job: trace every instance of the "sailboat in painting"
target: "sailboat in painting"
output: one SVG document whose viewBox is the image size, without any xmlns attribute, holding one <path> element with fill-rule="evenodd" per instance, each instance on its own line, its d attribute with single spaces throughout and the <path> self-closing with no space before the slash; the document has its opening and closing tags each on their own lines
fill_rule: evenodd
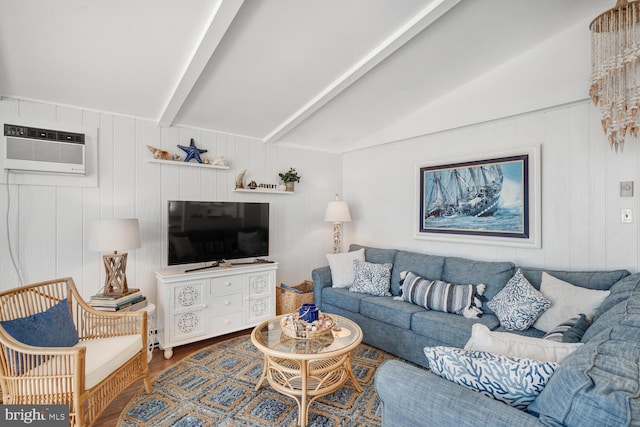
<svg viewBox="0 0 640 427">
<path fill-rule="evenodd" d="M 426 203 L 425 219 L 432 217 L 455 217 L 472 216 L 477 217 L 492 216 L 497 210 L 504 177 L 500 165 L 487 165 L 483 166 L 450 169 L 436 172 L 430 174 L 431 184 L 426 187 L 429 191 Z"/>
</svg>

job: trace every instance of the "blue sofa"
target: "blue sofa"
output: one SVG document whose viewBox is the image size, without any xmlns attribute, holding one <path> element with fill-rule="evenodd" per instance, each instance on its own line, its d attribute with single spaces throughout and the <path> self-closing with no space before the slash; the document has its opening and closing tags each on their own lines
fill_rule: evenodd
<svg viewBox="0 0 640 427">
<path fill-rule="evenodd" d="M 363 341 L 419 366 L 396 360 L 388 361 L 379 367 L 375 381 L 376 390 L 381 401 L 383 426 L 451 425 L 523 426 L 532 425 L 568 426 L 640 425 L 640 274 L 631 275 L 625 270 L 590 272 L 546 271 L 555 277 L 581 287 L 612 291 L 595 314 L 593 323 L 582 339 L 584 345 L 564 360 L 527 412 L 519 410 L 441 378 L 428 371 L 428 363 L 423 351 L 426 346 L 450 346 L 463 348 L 470 337 L 472 325 L 478 321 L 493 330 L 503 330 L 493 312 L 484 304 L 482 308 L 484 313 L 480 319 L 468 319 L 458 315 L 426 310 L 419 306 L 387 297 L 378 297 L 350 292 L 346 289 L 331 287 L 331 270 L 326 266 L 313 270 L 314 300 L 321 310 L 350 318 L 360 325 L 364 334 Z M 411 271 L 423 277 L 461 284 L 486 284 L 486 302 L 499 292 L 517 270 L 512 262 L 485 262 L 453 257 L 445 257 L 392 249 L 365 247 L 365 261 L 377 263 L 392 263 L 391 294 L 400 294 L 400 271 Z M 542 269 L 520 267 L 533 286 L 539 289 Z M 544 332 L 531 328 L 519 333 L 542 338 Z M 349 250 L 358 250 L 364 246 L 352 245 Z"/>
</svg>

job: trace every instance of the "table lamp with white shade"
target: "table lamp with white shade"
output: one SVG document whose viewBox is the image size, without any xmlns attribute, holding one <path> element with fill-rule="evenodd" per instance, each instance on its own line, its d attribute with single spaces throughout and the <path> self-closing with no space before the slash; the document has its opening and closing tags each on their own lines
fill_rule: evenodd
<svg viewBox="0 0 640 427">
<path fill-rule="evenodd" d="M 351 222 L 351 216 L 347 202 L 339 200 L 338 194 L 336 194 L 336 200 L 329 202 L 326 209 L 324 221 L 329 222 L 333 222 L 334 228 L 334 253 L 340 253 L 342 250 L 342 222 Z"/>
<path fill-rule="evenodd" d="M 126 274 L 127 253 L 118 251 L 140 248 L 141 244 L 139 225 L 138 219 L 134 218 L 129 218 L 125 219 L 102 219 L 91 221 L 88 231 L 88 243 L 89 249 L 93 251 L 106 252 L 103 256 L 103 260 L 106 272 L 105 284 L 103 292 L 105 295 L 120 296 L 125 295 L 129 292 L 127 283 Z"/>
</svg>

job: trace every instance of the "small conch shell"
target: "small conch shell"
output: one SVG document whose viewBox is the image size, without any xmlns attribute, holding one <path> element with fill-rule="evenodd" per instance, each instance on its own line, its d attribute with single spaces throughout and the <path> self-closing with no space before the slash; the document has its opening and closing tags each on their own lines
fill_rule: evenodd
<svg viewBox="0 0 640 427">
<path fill-rule="evenodd" d="M 155 159 L 170 160 L 171 156 L 169 152 L 164 150 L 159 149 L 155 147 L 148 145 L 146 146 L 153 155 Z"/>
</svg>

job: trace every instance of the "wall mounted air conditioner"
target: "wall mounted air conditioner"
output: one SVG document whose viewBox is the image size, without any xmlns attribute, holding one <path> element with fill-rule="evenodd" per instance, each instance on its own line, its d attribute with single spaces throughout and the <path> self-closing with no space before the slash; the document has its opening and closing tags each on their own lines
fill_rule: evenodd
<svg viewBox="0 0 640 427">
<path fill-rule="evenodd" d="M 4 169 L 48 173 L 60 173 L 84 175 L 86 171 L 85 134 L 61 130 L 32 127 L 8 123 L 4 123 L 4 127 L 3 162 Z"/>
</svg>

